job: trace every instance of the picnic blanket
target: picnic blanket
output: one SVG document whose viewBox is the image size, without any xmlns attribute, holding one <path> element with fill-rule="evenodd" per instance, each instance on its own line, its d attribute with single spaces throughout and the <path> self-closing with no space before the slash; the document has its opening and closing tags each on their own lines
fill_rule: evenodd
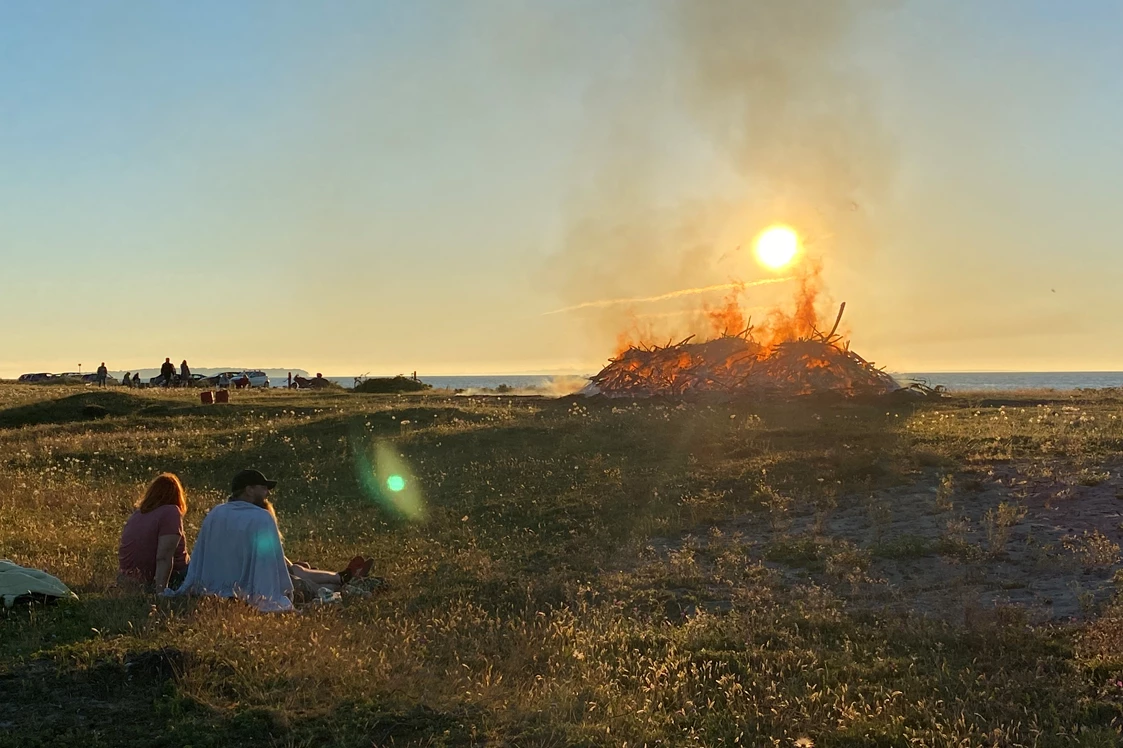
<svg viewBox="0 0 1123 748">
<path fill-rule="evenodd" d="M 22 567 L 9 560 L 0 560 L 0 596 L 3 600 L 5 607 L 12 607 L 17 599 L 27 596 L 36 597 L 40 596 L 47 599 L 71 598 L 78 599 L 75 594 L 57 578 L 38 569 Z"/>
</svg>

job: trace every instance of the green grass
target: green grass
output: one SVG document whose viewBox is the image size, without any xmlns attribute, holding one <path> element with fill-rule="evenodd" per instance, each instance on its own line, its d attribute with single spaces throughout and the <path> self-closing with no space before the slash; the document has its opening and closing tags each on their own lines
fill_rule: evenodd
<svg viewBox="0 0 1123 748">
<path fill-rule="evenodd" d="M 931 539 L 890 531 L 895 508 L 869 503 L 871 494 L 946 481 L 952 505 L 983 500 L 960 487 L 999 464 L 1029 476 L 1064 474 L 1089 490 L 1112 478 L 1123 435 L 1115 394 L 1016 396 L 993 406 L 973 398 L 896 405 L 787 403 L 688 404 L 299 392 L 233 393 L 230 405 L 202 406 L 190 391 L 95 392 L 88 388 L 3 385 L 0 389 L 0 557 L 49 570 L 77 591 L 79 602 L 0 613 L 0 746 L 97 745 L 225 746 L 516 745 L 788 745 L 805 736 L 817 746 L 1117 745 L 1123 714 L 1123 608 L 1101 607 L 1085 620 L 1031 626 L 1015 608 L 993 608 L 958 623 L 861 604 L 859 579 L 872 560 L 904 562 L 965 555 Z M 160 599 L 114 589 L 116 543 L 131 505 L 155 472 L 173 470 L 187 485 L 189 543 L 208 508 L 223 500 L 230 475 L 251 465 L 281 480 L 275 499 L 288 556 L 339 568 L 355 553 L 371 554 L 390 587 L 374 598 L 282 616 L 260 615 L 229 601 Z M 798 529 L 822 507 L 868 515 L 877 527 L 860 543 Z M 422 500 L 419 515 L 401 514 L 368 473 L 391 459 Z M 985 538 L 958 538 L 987 560 Z M 1089 547 L 1106 560 L 1111 549 L 1100 542 Z M 825 581 L 792 581 L 815 572 Z"/>
</svg>

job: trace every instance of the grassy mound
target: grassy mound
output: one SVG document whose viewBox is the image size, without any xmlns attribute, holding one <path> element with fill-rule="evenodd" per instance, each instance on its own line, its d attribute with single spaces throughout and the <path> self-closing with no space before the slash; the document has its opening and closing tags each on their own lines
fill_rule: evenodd
<svg viewBox="0 0 1123 748">
<path fill-rule="evenodd" d="M 123 416 L 141 412 L 151 403 L 147 400 L 126 393 L 110 391 L 81 392 L 64 398 L 43 400 L 0 410 L 0 428 L 15 428 L 34 425 L 68 423 L 98 419 L 113 416 Z"/>
<path fill-rule="evenodd" d="M 432 389 L 431 385 L 401 375 L 390 378 L 374 378 L 366 380 L 354 388 L 354 392 L 366 394 L 382 394 L 426 391 Z"/>
</svg>

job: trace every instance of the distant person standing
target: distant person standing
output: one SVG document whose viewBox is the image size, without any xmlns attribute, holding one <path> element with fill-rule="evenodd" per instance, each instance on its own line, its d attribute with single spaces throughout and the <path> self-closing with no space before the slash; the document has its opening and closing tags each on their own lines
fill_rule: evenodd
<svg viewBox="0 0 1123 748">
<path fill-rule="evenodd" d="M 288 371 L 288 387 L 290 390 L 293 386 L 293 380 L 292 373 Z"/>
<path fill-rule="evenodd" d="M 131 388 L 133 386 L 130 372 L 126 372 L 123 378 L 122 383 L 123 386 Z"/>
<path fill-rule="evenodd" d="M 180 366 L 180 374 L 182 386 L 186 387 L 190 385 L 191 381 L 191 373 L 187 361 L 183 360 Z"/>
<path fill-rule="evenodd" d="M 133 374 L 132 383 L 132 387 L 139 388 L 141 383 L 140 382 L 139 371 Z"/>
<path fill-rule="evenodd" d="M 104 362 L 102 362 L 96 372 L 96 381 L 98 385 L 103 388 L 107 386 L 108 371 Z"/>
<path fill-rule="evenodd" d="M 170 362 L 170 357 L 168 357 L 162 365 L 160 371 L 163 378 L 163 387 L 170 387 L 175 376 L 176 370 L 175 365 Z"/>
</svg>

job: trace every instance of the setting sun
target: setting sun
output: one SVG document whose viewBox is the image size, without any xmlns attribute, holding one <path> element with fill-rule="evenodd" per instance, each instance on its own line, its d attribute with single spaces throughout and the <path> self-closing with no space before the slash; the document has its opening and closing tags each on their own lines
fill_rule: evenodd
<svg viewBox="0 0 1123 748">
<path fill-rule="evenodd" d="M 755 254 L 759 262 L 770 269 L 778 270 L 790 264 L 798 252 L 799 246 L 799 238 L 794 230 L 786 226 L 773 226 L 764 231 L 757 237 L 754 247 Z"/>
</svg>

